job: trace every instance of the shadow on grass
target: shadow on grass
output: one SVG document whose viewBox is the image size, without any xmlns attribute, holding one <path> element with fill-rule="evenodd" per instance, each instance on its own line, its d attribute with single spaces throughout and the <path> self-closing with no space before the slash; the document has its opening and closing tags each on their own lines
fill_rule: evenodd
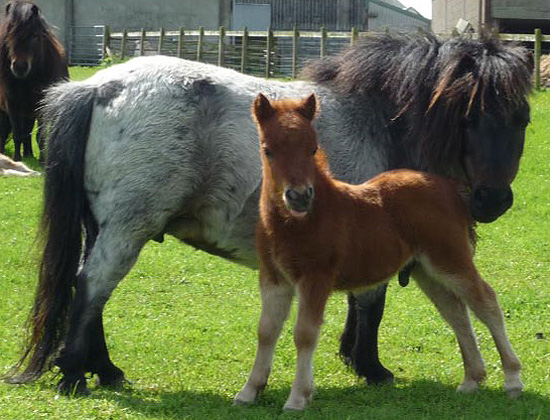
<svg viewBox="0 0 550 420">
<path fill-rule="evenodd" d="M 550 418 L 550 399 L 532 392 L 526 392 L 517 400 L 510 400 L 503 391 L 483 389 L 472 395 L 464 395 L 456 393 L 453 387 L 430 381 L 421 380 L 408 383 L 375 387 L 359 386 L 343 388 L 318 388 L 310 407 L 304 413 L 284 413 L 282 407 L 290 391 L 290 387 L 279 389 L 266 389 L 256 404 L 248 407 L 232 407 L 232 399 L 211 391 L 182 391 L 172 392 L 125 389 L 121 391 L 95 390 L 92 398 L 111 401 L 124 410 L 129 410 L 149 418 L 224 419 L 293 418 L 362 419 L 367 418 L 386 419 L 407 418 L 438 419 L 454 419 L 458 418 L 487 420 L 492 419 L 543 419 Z"/>
</svg>

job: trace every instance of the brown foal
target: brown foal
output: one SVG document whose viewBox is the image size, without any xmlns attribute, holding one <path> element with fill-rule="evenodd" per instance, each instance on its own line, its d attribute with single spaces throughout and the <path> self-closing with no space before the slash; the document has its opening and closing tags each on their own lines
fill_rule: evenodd
<svg viewBox="0 0 550 420">
<path fill-rule="evenodd" d="M 317 111 L 315 95 L 302 100 L 270 101 L 260 93 L 253 103 L 253 116 L 259 129 L 263 175 L 260 205 L 260 221 L 257 228 L 257 246 L 260 258 L 260 285 L 262 300 L 262 310 L 259 323 L 257 355 L 248 381 L 235 398 L 235 404 L 251 404 L 267 383 L 276 343 L 288 314 L 296 290 L 299 296 L 298 315 L 293 337 L 298 352 L 296 376 L 284 409 L 302 410 L 307 406 L 313 391 L 312 362 L 327 299 L 333 290 L 355 290 L 386 282 L 402 269 L 413 264 L 412 276 L 455 332 L 463 358 L 465 375 L 458 390 L 468 392 L 476 390 L 486 374 L 484 364 L 468 314 L 467 307 L 489 328 L 500 355 L 505 376 L 505 389 L 511 397 L 520 395 L 523 387 L 520 377 L 520 365 L 507 336 L 502 314 L 494 291 L 480 276 L 473 262 L 472 229 L 468 210 L 460 193 L 460 184 L 440 177 L 410 170 L 398 170 L 384 173 L 361 185 L 351 185 L 332 179 L 324 154 L 319 148 L 312 122 Z"/>
</svg>

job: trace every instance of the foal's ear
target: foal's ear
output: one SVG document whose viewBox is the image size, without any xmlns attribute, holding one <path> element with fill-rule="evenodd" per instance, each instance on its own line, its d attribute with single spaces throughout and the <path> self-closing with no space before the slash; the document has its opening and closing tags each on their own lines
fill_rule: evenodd
<svg viewBox="0 0 550 420">
<path fill-rule="evenodd" d="M 9 3 L 7 3 L 5 7 L 5 15 L 7 16 L 9 13 L 12 5 L 11 2 Z"/>
<path fill-rule="evenodd" d="M 259 122 L 264 121 L 269 118 L 274 114 L 274 110 L 271 105 L 268 99 L 260 92 L 255 99 L 253 103 L 252 112 L 254 118 Z"/>
<path fill-rule="evenodd" d="M 298 109 L 298 112 L 304 116 L 307 119 L 311 121 L 313 120 L 317 111 L 317 103 L 315 95 L 313 93 L 303 100 Z"/>
</svg>

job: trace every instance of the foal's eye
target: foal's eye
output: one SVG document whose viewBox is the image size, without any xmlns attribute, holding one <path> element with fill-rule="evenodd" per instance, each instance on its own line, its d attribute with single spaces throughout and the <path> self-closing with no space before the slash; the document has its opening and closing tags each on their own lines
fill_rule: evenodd
<svg viewBox="0 0 550 420">
<path fill-rule="evenodd" d="M 318 148 L 316 145 L 314 149 L 313 147 L 311 154 L 314 155 L 315 155 L 318 149 Z"/>
<path fill-rule="evenodd" d="M 272 153 L 271 150 L 266 147 L 263 148 L 263 149 L 265 156 L 269 158 L 270 157 L 272 157 Z"/>
</svg>

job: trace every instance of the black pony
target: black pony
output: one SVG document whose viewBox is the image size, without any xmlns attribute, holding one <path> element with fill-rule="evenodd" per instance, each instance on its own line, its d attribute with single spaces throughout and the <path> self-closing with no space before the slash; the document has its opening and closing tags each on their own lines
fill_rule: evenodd
<svg viewBox="0 0 550 420">
<path fill-rule="evenodd" d="M 385 34 L 366 38 L 343 54 L 310 64 L 302 73 L 305 77 L 342 95 L 358 95 L 366 98 L 387 97 L 390 108 L 389 128 L 393 138 L 393 145 L 388 150 L 388 168 L 411 168 L 463 179 L 471 186 L 470 207 L 473 218 L 479 222 L 492 222 L 506 212 L 513 203 L 513 195 L 510 185 L 516 175 L 523 148 L 526 127 L 529 122 L 529 108 L 527 100 L 532 85 L 533 57 L 521 46 L 501 43 L 494 35 L 482 34 L 479 40 L 460 38 L 441 40 L 432 35 L 416 36 L 400 36 Z M 377 332 L 384 310 L 386 286 L 375 292 L 348 296 L 349 312 L 341 342 L 340 353 L 344 360 L 370 383 L 393 381 L 393 374 L 382 366 L 378 358 Z M 411 267 L 407 267 L 400 275 L 400 283 L 406 284 Z"/>
<path fill-rule="evenodd" d="M 21 160 L 21 145 L 23 145 L 23 156 L 32 156 L 31 134 L 36 117 L 37 106 L 41 100 L 43 89 L 53 83 L 69 78 L 66 57 L 62 47 L 43 18 L 37 5 L 28 1 L 17 1 L 6 4 L 4 20 L 0 28 L 0 153 L 4 152 L 5 142 L 12 131 L 15 147 L 14 160 Z M 43 150 L 42 125 L 39 120 L 39 129 L 37 138 L 41 154 Z"/>
<path fill-rule="evenodd" d="M 39 282 L 31 317 L 28 343 L 9 380 L 13 382 L 30 382 L 55 365 L 61 369 L 60 391 L 88 393 L 86 373 L 97 373 L 101 385 L 122 383 L 125 373 L 110 360 L 103 329 L 103 309 L 114 289 L 135 263 L 143 246 L 150 240 L 159 240 L 168 233 L 191 245 L 248 266 L 257 267 L 258 258 L 253 244 L 261 182 L 261 165 L 257 132 L 250 115 L 250 104 L 260 91 L 272 97 L 303 97 L 314 91 L 322 108 L 315 127 L 335 178 L 357 184 L 383 171 L 399 167 L 422 169 L 464 179 L 471 189 L 471 212 L 476 221 L 493 222 L 512 205 L 511 183 L 517 172 L 530 112 L 527 101 L 533 64 L 525 49 L 490 39 L 454 39 L 442 41 L 430 35 L 382 35 L 369 37 L 341 55 L 311 65 L 305 73 L 313 82 L 290 82 L 268 81 L 206 64 L 166 57 L 143 57 L 106 69 L 85 83 L 63 83 L 49 89 L 44 101 L 45 120 L 50 124 L 42 231 L 45 237 Z M 377 351 L 377 333 L 384 306 L 385 286 L 373 292 L 349 296 L 350 309 L 340 352 L 368 382 L 390 381 L 394 375 L 380 364 Z"/>
</svg>

